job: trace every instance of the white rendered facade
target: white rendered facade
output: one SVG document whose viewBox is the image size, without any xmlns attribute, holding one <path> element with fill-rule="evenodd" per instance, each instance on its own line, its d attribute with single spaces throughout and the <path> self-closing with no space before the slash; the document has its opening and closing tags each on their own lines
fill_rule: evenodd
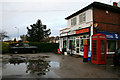
<svg viewBox="0 0 120 80">
<path fill-rule="evenodd" d="M 71 18 L 67 20 L 67 27 L 66 29 L 60 30 L 60 43 L 59 47 L 61 51 L 63 47 L 64 48 L 68 49 L 67 50 L 67 51 L 71 51 L 70 46 L 70 44 L 74 45 L 74 49 L 72 49 L 72 53 L 74 54 L 83 55 L 83 51 L 82 48 L 83 50 L 83 45 L 81 45 L 81 41 L 84 39 L 88 39 L 89 41 L 89 45 L 90 47 L 91 45 L 91 35 L 93 35 L 93 25 L 92 27 L 93 21 L 93 13 L 92 9 L 93 8 L 89 9 Z M 84 34 L 84 31 L 82 34 L 74 35 L 76 34 L 76 30 L 81 29 L 81 30 L 85 28 L 89 28 L 89 32 L 88 34 Z M 76 24 L 72 25 L 71 24 L 72 19 L 73 19 L 76 18 Z M 84 13 L 84 17 L 85 16 L 83 21 L 80 22 L 80 15 L 83 15 Z M 89 51 L 91 51 L 91 46 L 89 49 Z M 64 45 L 65 43 L 65 47 Z"/>
</svg>

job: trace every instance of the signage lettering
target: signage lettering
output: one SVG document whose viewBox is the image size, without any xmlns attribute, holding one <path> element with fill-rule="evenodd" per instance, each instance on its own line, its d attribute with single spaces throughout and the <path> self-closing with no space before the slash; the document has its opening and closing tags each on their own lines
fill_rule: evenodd
<svg viewBox="0 0 120 80">
<path fill-rule="evenodd" d="M 115 38 L 119 39 L 117 38 L 119 38 L 117 33 L 116 35 L 115 33 Z"/>
<path fill-rule="evenodd" d="M 108 39 L 109 38 L 114 38 L 113 35 L 106 35 Z"/>
<path fill-rule="evenodd" d="M 76 34 L 77 34 L 89 32 L 89 28 L 86 28 L 78 30 L 77 29 Z"/>
<path fill-rule="evenodd" d="M 97 32 L 100 33 L 105 34 L 107 39 L 118 39 L 116 40 L 120 39 L 120 38 L 119 34 L 115 33 L 105 32 Z"/>
</svg>

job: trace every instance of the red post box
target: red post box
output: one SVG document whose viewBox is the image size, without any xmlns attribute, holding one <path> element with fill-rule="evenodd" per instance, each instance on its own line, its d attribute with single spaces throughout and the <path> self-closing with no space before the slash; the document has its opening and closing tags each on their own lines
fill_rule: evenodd
<svg viewBox="0 0 120 80">
<path fill-rule="evenodd" d="M 92 35 L 92 45 L 91 49 L 92 47 L 91 52 L 91 62 L 94 64 L 106 64 L 106 43 L 107 45 L 106 40 L 106 35 L 102 34 L 94 34 L 96 35 Z"/>
<path fill-rule="evenodd" d="M 84 44 L 84 53 L 83 58 L 83 62 L 88 62 L 88 44 Z"/>
</svg>

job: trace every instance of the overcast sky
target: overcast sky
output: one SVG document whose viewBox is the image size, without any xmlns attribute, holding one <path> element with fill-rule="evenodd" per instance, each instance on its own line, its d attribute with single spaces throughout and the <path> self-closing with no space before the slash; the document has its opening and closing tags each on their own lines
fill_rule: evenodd
<svg viewBox="0 0 120 80">
<path fill-rule="evenodd" d="M 34 23 L 39 19 L 41 19 L 43 24 L 47 25 L 47 28 L 50 28 L 52 33 L 50 36 L 59 36 L 59 30 L 67 27 L 67 21 L 64 19 L 68 16 L 81 9 L 86 6 L 95 1 L 104 3 L 108 4 L 112 4 L 113 1 L 117 2 L 120 0 L 1 0 L 0 3 L 0 31 L 2 30 L 7 32 L 7 35 L 12 39 L 16 37 L 18 37 L 18 29 L 19 31 L 19 35 L 27 34 L 27 30 L 26 27 Z"/>
</svg>

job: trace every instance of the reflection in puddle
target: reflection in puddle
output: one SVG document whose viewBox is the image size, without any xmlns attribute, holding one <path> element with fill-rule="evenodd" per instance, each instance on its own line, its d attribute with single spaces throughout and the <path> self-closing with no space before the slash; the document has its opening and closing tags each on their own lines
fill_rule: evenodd
<svg viewBox="0 0 120 80">
<path fill-rule="evenodd" d="M 49 65 L 50 62 L 45 60 L 44 58 L 46 58 L 46 56 L 41 58 L 36 59 L 38 58 L 31 59 L 27 59 L 19 57 L 10 58 L 8 61 L 10 62 L 6 63 L 3 62 L 3 67 L 4 65 L 3 70 L 3 75 L 22 75 L 31 74 L 35 74 L 39 76 L 44 75 L 46 75 L 47 72 L 51 70 L 49 70 L 50 64 Z"/>
<path fill-rule="evenodd" d="M 37 59 L 39 60 L 29 60 L 28 63 L 26 73 L 32 73 L 30 74 L 37 73 L 37 75 L 45 75 L 46 72 L 50 71 L 48 68 L 50 67 L 49 62 L 45 61 L 41 59 Z"/>
<path fill-rule="evenodd" d="M 49 63 L 52 68 L 59 68 L 60 67 L 60 63 L 55 61 L 52 61 Z"/>
<path fill-rule="evenodd" d="M 26 71 L 26 64 L 24 63 L 17 64 L 13 64 L 7 63 L 9 64 L 3 65 L 7 67 L 4 68 L 3 66 L 3 73 L 2 71 L 3 75 L 24 75 L 28 74 L 24 71 Z"/>
</svg>

